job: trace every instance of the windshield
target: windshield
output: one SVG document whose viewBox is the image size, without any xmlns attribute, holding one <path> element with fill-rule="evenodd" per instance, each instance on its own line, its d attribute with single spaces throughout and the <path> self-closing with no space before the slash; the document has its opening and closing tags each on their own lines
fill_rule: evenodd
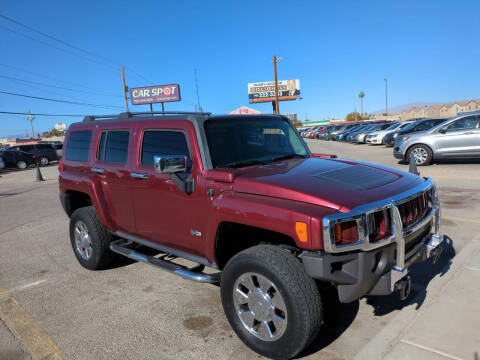
<svg viewBox="0 0 480 360">
<path fill-rule="evenodd" d="M 274 161 L 287 158 L 305 158 L 309 156 L 308 150 L 288 121 L 277 118 L 247 117 L 243 118 L 227 118 L 207 120 L 204 125 L 209 149 L 213 167 L 239 167 L 260 164 L 265 164 Z"/>
<path fill-rule="evenodd" d="M 397 128 L 402 124 L 400 123 L 395 123 L 391 125 L 387 128 L 384 130 L 393 130 Z"/>
</svg>

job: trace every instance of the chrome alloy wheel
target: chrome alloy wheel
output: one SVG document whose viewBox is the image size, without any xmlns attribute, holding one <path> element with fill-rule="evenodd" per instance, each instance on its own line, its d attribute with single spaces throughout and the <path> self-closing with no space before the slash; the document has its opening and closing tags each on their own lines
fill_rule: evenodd
<svg viewBox="0 0 480 360">
<path fill-rule="evenodd" d="M 49 163 L 49 159 L 46 157 L 42 157 L 38 160 L 40 160 L 40 164 L 43 166 L 47 166 Z"/>
<path fill-rule="evenodd" d="M 88 229 L 85 223 L 81 221 L 77 221 L 74 228 L 74 236 L 76 245 L 76 249 L 83 259 L 88 260 L 90 259 L 93 253 L 93 249 Z"/>
<path fill-rule="evenodd" d="M 287 309 L 283 298 L 275 284 L 264 276 L 256 273 L 250 272 L 241 275 L 236 281 L 233 290 L 233 296 L 235 309 L 243 325 L 251 334 L 264 341 L 274 341 L 279 339 L 283 334 L 287 327 Z"/>
<path fill-rule="evenodd" d="M 427 151 L 423 148 L 421 148 L 419 147 L 412 150 L 416 164 L 421 164 L 427 161 L 428 157 L 428 155 Z"/>
</svg>

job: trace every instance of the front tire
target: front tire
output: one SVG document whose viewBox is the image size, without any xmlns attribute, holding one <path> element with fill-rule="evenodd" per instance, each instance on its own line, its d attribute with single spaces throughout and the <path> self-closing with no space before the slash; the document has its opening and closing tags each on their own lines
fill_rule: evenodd
<svg viewBox="0 0 480 360">
<path fill-rule="evenodd" d="M 27 168 L 27 163 L 24 161 L 18 161 L 16 165 L 18 169 L 23 169 Z"/>
<path fill-rule="evenodd" d="M 103 225 L 98 218 L 95 210 L 93 206 L 89 206 L 75 210 L 72 215 L 70 221 L 70 237 L 73 250 L 77 259 L 82 266 L 90 270 L 96 270 L 106 268 L 112 261 L 115 257 L 114 253 L 110 251 L 109 246 L 112 239 L 112 235 Z"/>
<path fill-rule="evenodd" d="M 298 354 L 310 344 L 318 334 L 323 319 L 321 298 L 317 287 L 313 279 L 307 275 L 300 261 L 284 249 L 270 245 L 258 245 L 243 251 L 233 257 L 227 264 L 222 274 L 221 285 L 221 295 L 223 307 L 228 320 L 239 338 L 253 350 L 264 356 L 275 359 L 289 359 Z"/>
<path fill-rule="evenodd" d="M 425 145 L 414 145 L 408 150 L 407 155 L 406 161 L 409 162 L 411 157 L 412 152 L 413 153 L 416 165 L 419 166 L 425 166 L 430 164 L 432 160 L 433 156 L 432 150 L 427 146 Z"/>
</svg>

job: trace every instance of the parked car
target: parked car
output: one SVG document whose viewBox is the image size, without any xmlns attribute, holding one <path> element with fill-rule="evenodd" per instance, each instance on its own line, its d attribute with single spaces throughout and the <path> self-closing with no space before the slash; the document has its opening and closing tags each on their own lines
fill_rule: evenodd
<svg viewBox="0 0 480 360">
<path fill-rule="evenodd" d="M 333 125 L 329 125 L 315 132 L 314 137 L 314 138 L 319 139 L 323 137 L 323 134 L 327 134 L 325 133 L 331 128 L 335 126 Z"/>
<path fill-rule="evenodd" d="M 346 138 L 349 133 L 350 135 L 350 133 L 360 129 L 360 128 L 365 125 L 360 124 L 356 124 L 356 125 L 351 127 L 340 133 L 336 135 L 335 140 L 336 141 L 346 141 Z"/>
<path fill-rule="evenodd" d="M 371 133 L 366 136 L 366 143 L 369 144 L 384 144 L 384 137 L 388 134 L 394 131 L 399 130 L 411 123 L 412 122 L 406 121 L 404 122 L 396 122 L 391 124 L 390 126 L 383 130 L 377 130 Z"/>
<path fill-rule="evenodd" d="M 381 123 L 379 124 L 374 124 L 369 127 L 362 130 L 356 133 L 356 135 L 352 138 L 352 142 L 355 143 L 360 144 L 365 143 L 366 137 L 369 134 L 375 131 L 383 130 L 391 125 L 388 123 Z"/>
<path fill-rule="evenodd" d="M 31 165 L 35 163 L 35 156 L 32 154 L 17 150 L 0 150 L 0 157 L 2 158 L 5 168 L 12 168 L 16 167 L 20 169 L 24 169 Z"/>
<path fill-rule="evenodd" d="M 327 127 L 328 129 L 328 126 L 323 125 L 318 127 L 315 130 L 310 132 L 308 137 L 312 139 L 316 138 L 316 136 L 320 133 L 324 132 Z"/>
<path fill-rule="evenodd" d="M 457 158 L 480 158 L 480 115 L 471 115 L 451 118 L 434 127 L 429 130 L 406 134 L 397 136 L 394 149 L 394 156 L 399 159 L 404 160 L 410 159 L 412 153 L 418 166 L 429 165 L 433 159 Z"/>
<path fill-rule="evenodd" d="M 55 148 L 57 154 L 57 158 L 60 159 L 61 159 L 63 151 L 63 144 L 61 143 L 57 143 L 53 144 Z"/>
<path fill-rule="evenodd" d="M 52 161 L 57 161 L 58 159 L 57 153 L 55 147 L 51 144 L 29 144 L 27 145 L 19 145 L 11 147 L 7 150 L 14 150 L 26 152 L 34 155 L 38 160 L 40 165 L 44 166 L 48 165 Z"/>
<path fill-rule="evenodd" d="M 328 140 L 328 138 L 331 132 L 338 130 L 343 126 L 339 125 L 333 125 L 335 126 L 331 126 L 324 131 L 317 134 L 316 138 L 319 139 L 324 140 Z"/>
<path fill-rule="evenodd" d="M 261 355 L 272 358 L 291 358 L 298 354 L 317 337 L 323 320 L 322 302 L 323 284 L 336 287 L 340 303 L 352 302 L 366 295 L 387 295 L 399 290 L 403 300 L 408 296 L 411 282 L 408 267 L 414 262 L 440 256 L 440 205 L 433 180 L 395 169 L 369 163 L 340 160 L 329 154 L 312 154 L 286 117 L 275 115 L 257 115 L 215 116 L 208 113 L 162 114 L 129 113 L 99 119 L 92 115 L 70 126 L 65 139 L 65 155 L 60 162 L 59 171 L 60 200 L 70 220 L 69 231 L 73 251 L 82 267 L 93 270 L 108 267 L 117 254 L 141 261 L 193 281 L 219 283 L 222 303 L 227 319 L 240 339 Z M 188 259 L 197 265 L 190 268 L 171 261 L 175 257 Z M 169 256 L 152 256 L 141 251 L 147 246 Z M 179 287 L 179 296 L 189 296 L 184 289 Z M 204 267 L 211 267 L 213 271 L 205 272 Z"/>
<path fill-rule="evenodd" d="M 0 158 L 0 169 L 6 168 L 5 167 L 5 163 L 1 155 Z"/>
<path fill-rule="evenodd" d="M 384 144 L 388 146 L 393 146 L 397 136 L 403 135 L 408 133 L 412 133 L 420 131 L 424 131 L 432 128 L 440 124 L 446 120 L 445 118 L 429 118 L 427 119 L 420 119 L 413 122 L 403 128 L 388 134 L 384 138 Z"/>
<path fill-rule="evenodd" d="M 342 133 L 351 128 L 356 126 L 356 124 L 345 124 L 338 129 L 329 133 L 326 139 L 327 140 L 333 140 L 335 141 L 337 135 L 341 134 Z"/>
</svg>

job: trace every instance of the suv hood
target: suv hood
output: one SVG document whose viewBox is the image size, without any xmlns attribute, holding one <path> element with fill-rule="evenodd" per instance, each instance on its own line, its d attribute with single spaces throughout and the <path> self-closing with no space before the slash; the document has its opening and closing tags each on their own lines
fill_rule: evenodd
<svg viewBox="0 0 480 360">
<path fill-rule="evenodd" d="M 235 169 L 233 191 L 238 192 L 298 201 L 322 206 L 344 212 L 363 204 L 381 200 L 408 190 L 420 184 L 424 180 L 417 176 L 405 172 L 375 164 L 338 159 L 309 158 L 283 161 L 261 166 L 256 166 L 240 169 Z"/>
</svg>

